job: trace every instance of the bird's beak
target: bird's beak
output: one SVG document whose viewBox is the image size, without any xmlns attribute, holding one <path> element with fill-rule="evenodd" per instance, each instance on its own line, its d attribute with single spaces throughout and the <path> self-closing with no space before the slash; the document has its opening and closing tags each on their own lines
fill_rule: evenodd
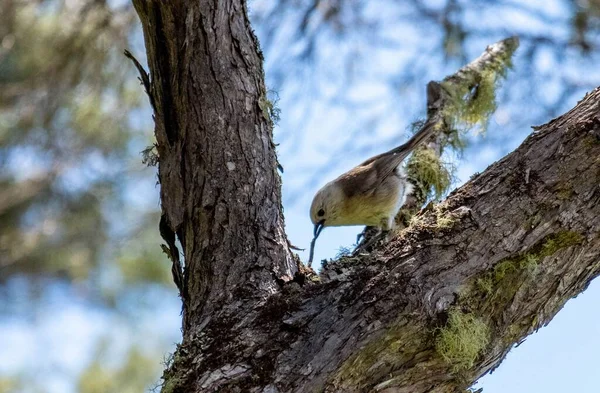
<svg viewBox="0 0 600 393">
<path fill-rule="evenodd" d="M 316 239 L 320 234 L 324 227 L 324 225 L 325 219 L 323 219 L 321 220 L 315 224 L 314 231 L 314 239 Z"/>
</svg>

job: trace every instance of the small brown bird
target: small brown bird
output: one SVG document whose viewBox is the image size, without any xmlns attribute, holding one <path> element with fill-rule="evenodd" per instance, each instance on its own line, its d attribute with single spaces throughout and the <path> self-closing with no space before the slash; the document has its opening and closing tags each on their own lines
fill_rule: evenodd
<svg viewBox="0 0 600 393">
<path fill-rule="evenodd" d="M 310 213 L 311 220 L 314 225 L 314 237 L 311 243 L 309 267 L 312 261 L 315 241 L 325 226 L 341 226 L 362 225 L 378 227 L 384 231 L 392 229 L 396 215 L 406 200 L 407 195 L 412 191 L 412 186 L 409 182 L 400 164 L 418 145 L 428 139 L 434 132 L 436 128 L 434 123 L 427 123 L 411 139 L 404 144 L 389 151 L 375 156 L 365 161 L 322 187 L 315 196 L 311 204 Z"/>
</svg>

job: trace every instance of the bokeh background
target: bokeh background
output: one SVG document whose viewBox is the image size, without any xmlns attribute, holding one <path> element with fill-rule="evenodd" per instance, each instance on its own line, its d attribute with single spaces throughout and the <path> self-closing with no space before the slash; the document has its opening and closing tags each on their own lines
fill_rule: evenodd
<svg viewBox="0 0 600 393">
<path fill-rule="evenodd" d="M 180 338 L 180 303 L 170 276 L 170 264 L 159 248 L 157 169 L 144 163 L 141 152 L 153 143 L 151 112 L 132 65 L 122 54 L 126 47 L 143 61 L 145 52 L 139 23 L 130 2 L 117 0 L 0 0 L 0 392 L 70 393 L 143 392 L 158 388 L 163 367 Z M 497 110 L 484 133 L 475 130 L 466 137 L 467 148 L 443 158 L 455 167 L 454 183 L 456 187 L 519 145 L 534 125 L 544 123 L 571 107 L 588 91 L 600 84 L 600 0 L 250 0 L 249 13 L 265 54 L 267 84 L 281 114 L 275 132 L 279 158 L 286 172 L 282 174 L 287 232 L 295 246 L 308 247 L 312 230 L 307 211 L 314 192 L 327 181 L 365 159 L 405 141 L 411 123 L 425 115 L 425 83 L 442 78 L 480 54 L 486 45 L 515 34 L 522 40 L 512 69 L 498 92 Z M 596 374 L 600 358 L 599 284 L 594 282 L 584 294 L 569 302 L 553 322 L 511 352 L 500 368 L 477 384 L 489 393 L 597 391 Z M 317 245 L 316 260 L 331 258 L 351 245 L 361 228 L 337 228 L 324 231 Z"/>
</svg>

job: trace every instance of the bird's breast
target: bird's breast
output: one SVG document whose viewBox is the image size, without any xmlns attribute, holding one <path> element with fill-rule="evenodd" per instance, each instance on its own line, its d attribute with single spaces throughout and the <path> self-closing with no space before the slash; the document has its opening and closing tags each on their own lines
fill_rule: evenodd
<svg viewBox="0 0 600 393">
<path fill-rule="evenodd" d="M 395 216 L 406 199 L 406 182 L 401 178 L 394 174 L 386 179 L 371 190 L 367 190 L 353 193 L 346 198 L 336 223 L 331 223 L 334 225 L 356 225 L 379 226 L 390 217 Z"/>
</svg>

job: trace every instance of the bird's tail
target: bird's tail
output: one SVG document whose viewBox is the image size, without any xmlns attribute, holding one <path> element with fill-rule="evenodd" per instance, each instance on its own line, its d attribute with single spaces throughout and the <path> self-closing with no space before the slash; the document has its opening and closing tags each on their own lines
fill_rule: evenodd
<svg viewBox="0 0 600 393">
<path fill-rule="evenodd" d="M 364 166 L 378 160 L 382 160 L 386 162 L 385 166 L 389 165 L 390 169 L 385 171 L 386 175 L 397 167 L 412 151 L 415 148 L 421 143 L 425 141 L 433 135 L 437 128 L 437 121 L 429 119 L 414 136 L 405 143 L 388 151 L 370 158 L 361 164 Z"/>
<path fill-rule="evenodd" d="M 435 132 L 437 128 L 437 121 L 433 119 L 429 119 L 421 128 L 418 132 L 409 139 L 406 143 L 380 155 L 392 155 L 402 153 L 402 159 L 406 157 L 411 152 L 419 145 L 423 142 L 430 138 Z"/>
</svg>

